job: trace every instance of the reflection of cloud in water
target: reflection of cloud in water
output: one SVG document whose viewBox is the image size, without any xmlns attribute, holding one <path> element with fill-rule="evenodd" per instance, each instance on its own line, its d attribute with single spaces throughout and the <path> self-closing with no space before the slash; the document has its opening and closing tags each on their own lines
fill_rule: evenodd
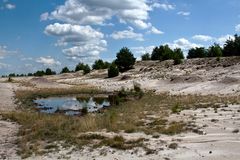
<svg viewBox="0 0 240 160">
<path fill-rule="evenodd" d="M 50 110 L 44 110 L 42 109 L 41 112 L 54 113 L 58 110 L 66 111 L 65 114 L 68 115 L 72 115 L 79 114 L 79 111 L 78 113 L 75 111 L 78 111 L 85 107 L 87 107 L 89 112 L 94 112 L 104 107 L 105 106 L 110 106 L 110 102 L 105 98 L 98 98 L 86 97 L 82 98 L 76 97 L 52 97 L 54 98 L 49 97 L 51 98 L 41 99 L 35 100 L 34 102 L 38 104 L 37 108 L 51 108 Z"/>
<path fill-rule="evenodd" d="M 59 107 L 59 109 L 66 110 L 78 110 L 82 108 L 79 103 L 75 100 L 68 100 L 70 101 L 66 101 L 63 105 Z"/>
</svg>

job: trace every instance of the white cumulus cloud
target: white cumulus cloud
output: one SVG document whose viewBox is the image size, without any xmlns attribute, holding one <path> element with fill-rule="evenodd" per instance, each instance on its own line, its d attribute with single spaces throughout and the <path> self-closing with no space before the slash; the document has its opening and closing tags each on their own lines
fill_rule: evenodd
<svg viewBox="0 0 240 160">
<path fill-rule="evenodd" d="M 155 27 L 151 27 L 151 29 L 146 33 L 157 34 L 163 34 L 165 33 Z"/>
<path fill-rule="evenodd" d="M 102 1 L 94 0 L 66 0 L 65 4 L 58 6 L 55 10 L 50 13 L 43 13 L 41 20 L 53 19 L 61 21 L 65 23 L 77 24 L 84 25 L 104 25 L 106 21 L 112 19 L 114 16 L 118 18 L 121 23 L 129 23 L 141 29 L 146 29 L 152 26 L 150 22 L 148 22 L 149 18 L 149 12 L 156 8 L 161 8 L 167 10 L 174 9 L 174 6 L 169 4 L 149 3 L 152 1 L 144 0 L 106 0 Z"/>
<path fill-rule="evenodd" d="M 192 38 L 195 40 L 207 42 L 208 41 L 212 41 L 214 38 L 210 36 L 206 35 L 194 35 Z"/>
<path fill-rule="evenodd" d="M 203 47 L 203 45 L 190 42 L 190 41 L 184 38 L 179 38 L 181 39 L 178 39 L 174 41 L 172 42 L 174 43 L 166 43 L 171 49 L 180 48 L 182 49 L 185 54 L 186 54 L 186 53 L 189 49 L 199 47 Z"/>
<path fill-rule="evenodd" d="M 41 64 L 45 66 L 57 66 L 61 65 L 61 63 L 50 56 L 46 56 L 48 57 L 40 57 L 36 59 L 36 62 Z"/>
<path fill-rule="evenodd" d="M 98 31 L 97 31 L 90 26 L 84 26 L 67 24 L 63 24 L 55 23 L 56 24 L 51 24 L 46 27 L 44 33 L 45 31 L 45 34 L 59 37 L 63 37 L 62 38 L 61 40 L 65 42 L 80 42 L 89 41 L 95 39 L 100 39 L 104 37 L 104 34 Z"/>
<path fill-rule="evenodd" d="M 220 37 L 215 39 L 215 42 L 219 44 L 221 46 L 223 46 L 227 40 L 234 40 L 235 39 L 233 35 L 224 35 Z"/>
<path fill-rule="evenodd" d="M 80 44 L 70 48 L 64 49 L 63 52 L 69 59 L 81 59 L 90 58 L 94 59 L 99 57 L 99 55 L 101 52 L 106 50 L 107 42 L 104 40 L 99 40 L 101 41 L 97 41 L 90 43 L 92 42 Z"/>
<path fill-rule="evenodd" d="M 117 40 L 122 39 L 134 39 L 138 41 L 144 41 L 143 35 L 140 33 L 135 33 L 133 28 L 129 27 L 129 28 L 128 30 L 118 31 L 116 33 L 116 31 L 110 35 L 113 39 Z"/>
<path fill-rule="evenodd" d="M 63 53 L 70 59 L 82 58 L 87 57 L 92 57 L 94 60 L 94 57 L 99 57 L 99 55 L 102 51 L 106 50 L 107 43 L 104 39 L 104 34 L 94 29 L 90 26 L 85 26 L 70 24 L 62 24 L 57 23 L 49 25 L 45 28 L 45 34 L 53 36 L 59 37 L 58 42 L 57 40 L 56 46 L 62 46 L 66 47 L 70 45 L 72 47 L 63 49 Z"/>
<path fill-rule="evenodd" d="M 138 60 L 141 59 L 141 56 L 146 53 L 147 53 L 151 54 L 153 49 L 156 47 L 152 45 L 150 46 L 145 46 L 147 47 L 142 46 L 136 47 L 132 47 L 130 48 L 134 54 L 135 58 L 136 56 Z"/>
<path fill-rule="evenodd" d="M 235 30 L 236 32 L 240 32 L 240 24 L 239 24 L 235 26 Z"/>
</svg>

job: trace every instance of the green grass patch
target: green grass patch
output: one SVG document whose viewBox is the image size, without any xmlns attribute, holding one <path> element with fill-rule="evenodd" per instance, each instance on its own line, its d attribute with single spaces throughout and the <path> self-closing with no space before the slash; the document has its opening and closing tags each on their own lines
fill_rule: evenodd
<svg viewBox="0 0 240 160">
<path fill-rule="evenodd" d="M 180 113 L 182 110 L 181 106 L 177 103 L 176 104 L 175 103 L 171 109 L 172 113 Z"/>
</svg>

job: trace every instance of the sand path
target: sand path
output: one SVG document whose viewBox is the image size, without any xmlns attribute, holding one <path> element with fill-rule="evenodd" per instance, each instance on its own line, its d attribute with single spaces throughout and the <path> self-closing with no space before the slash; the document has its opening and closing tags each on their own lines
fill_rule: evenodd
<svg viewBox="0 0 240 160">
<path fill-rule="evenodd" d="M 2 120 L 1 121 L 1 116 L 0 119 L 0 159 L 7 159 L 11 160 L 20 159 L 17 155 L 16 152 L 17 148 L 16 145 L 16 141 L 17 137 L 16 136 L 19 126 L 15 123 Z M 16 87 L 16 85 L 8 83 L 0 83 L 0 112 L 5 112 L 12 111 L 14 110 L 16 106 L 14 103 L 14 90 Z"/>
</svg>

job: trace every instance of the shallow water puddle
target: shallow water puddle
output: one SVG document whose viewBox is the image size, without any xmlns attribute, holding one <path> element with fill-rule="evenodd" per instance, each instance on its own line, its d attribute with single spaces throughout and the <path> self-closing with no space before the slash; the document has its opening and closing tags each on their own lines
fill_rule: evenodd
<svg viewBox="0 0 240 160">
<path fill-rule="evenodd" d="M 34 100 L 34 104 L 35 102 L 37 106 L 36 107 L 40 112 L 47 113 L 62 113 L 68 115 L 81 115 L 84 108 L 86 108 L 88 112 L 95 112 L 103 108 L 111 106 L 109 101 L 108 98 L 96 97 L 51 97 L 49 98 L 45 98 Z"/>
</svg>

